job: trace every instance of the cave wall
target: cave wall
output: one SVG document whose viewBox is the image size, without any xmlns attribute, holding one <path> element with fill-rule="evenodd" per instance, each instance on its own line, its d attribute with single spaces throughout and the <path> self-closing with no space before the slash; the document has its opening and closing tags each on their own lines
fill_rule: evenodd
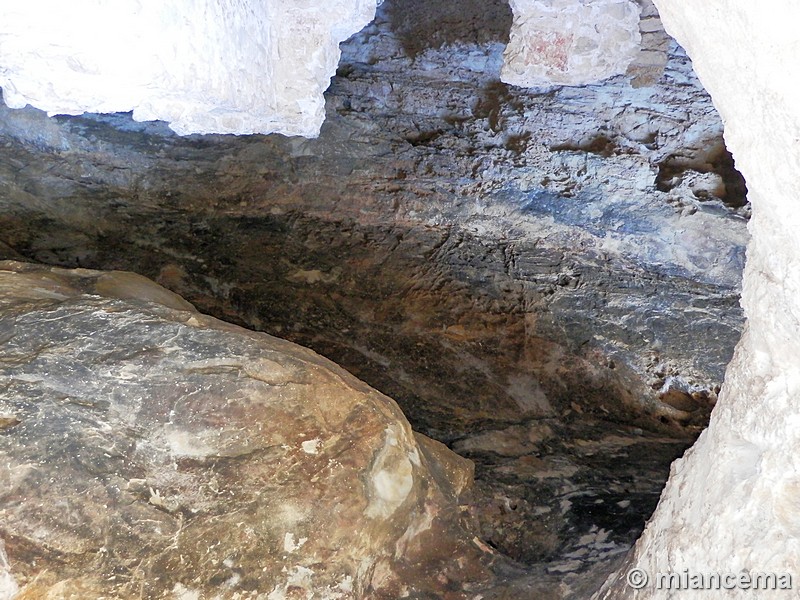
<svg viewBox="0 0 800 600">
<path fill-rule="evenodd" d="M 725 123 L 725 138 L 747 180 L 753 215 L 749 227 L 752 234 L 744 276 L 742 302 L 747 318 L 746 329 L 727 371 L 723 389 L 707 430 L 684 458 L 673 465 L 671 476 L 657 509 L 628 563 L 601 598 L 640 598 L 703 597 L 704 592 L 656 590 L 652 582 L 637 593 L 624 582 L 625 570 L 634 566 L 645 569 L 653 579 L 657 572 L 723 573 L 758 572 L 800 574 L 800 521 L 798 517 L 798 445 L 800 441 L 797 406 L 800 347 L 800 250 L 800 184 L 796 176 L 800 162 L 800 87 L 796 86 L 797 58 L 800 45 L 794 25 L 800 17 L 800 6 L 788 1 L 774 3 L 769 11 L 749 2 L 732 0 L 716 5 L 656 0 L 667 30 L 684 45 Z M 726 593 L 729 598 L 750 598 L 754 592 L 740 587 Z M 768 591 L 760 590 L 758 597 L 772 597 Z"/>
<path fill-rule="evenodd" d="M 310 346 L 396 399 L 415 427 L 448 442 L 479 462 L 478 486 L 495 474 L 506 488 L 485 492 L 485 503 L 502 516 L 483 533 L 504 551 L 530 563 L 587 551 L 569 544 L 614 518 L 654 504 L 663 479 L 645 487 L 631 448 L 651 443 L 641 428 L 692 434 L 703 426 L 742 323 L 738 300 L 748 206 L 721 136 L 722 125 L 683 51 L 668 39 L 651 4 L 641 2 L 640 49 L 623 73 L 597 86 L 528 90 L 502 84 L 500 78 L 511 15 L 505 2 L 432 2 L 387 1 L 373 22 L 343 44 L 343 58 L 326 96 L 326 120 L 316 140 L 266 136 L 176 136 L 159 123 L 138 124 L 125 115 L 47 118 L 36 109 L 0 110 L 0 255 L 68 266 L 134 269 L 181 293 L 206 312 Z M 613 532 L 608 539 L 598 535 L 590 551 L 606 556 L 630 543 Z M 575 561 L 560 563 L 560 582 L 583 579 Z M 612 485 L 595 477 L 612 462 Z"/>
<path fill-rule="evenodd" d="M 257 1 L 215 0 L 148 2 L 82 0 L 66 3 L 50 0 L 34 2 L 5 2 L 0 9 L 0 83 L 6 105 L 17 109 L 29 104 L 52 114 L 107 113 L 133 111 L 134 120 L 164 120 L 178 133 L 279 133 L 315 137 L 324 119 L 324 93 L 340 59 L 338 44 L 367 24 L 374 16 L 376 0 L 340 0 L 322 3 L 289 3 L 278 0 Z"/>
<path fill-rule="evenodd" d="M 278 136 L 177 136 L 162 123 L 137 123 L 126 114 L 49 117 L 34 108 L 0 110 L 0 255 L 62 266 L 134 270 L 185 296 L 204 312 L 311 347 L 396 400 L 415 429 L 447 443 L 476 463 L 475 507 L 483 540 L 527 565 L 555 565 L 559 585 L 588 587 L 587 566 L 626 553 L 656 503 L 669 465 L 704 424 L 742 324 L 738 302 L 748 206 L 727 162 L 721 123 L 683 51 L 658 28 L 642 36 L 642 50 L 626 72 L 597 85 L 533 90 L 502 84 L 500 75 L 512 14 L 506 2 L 386 0 L 373 22 L 342 45 L 342 60 L 326 96 L 326 120 L 316 140 Z M 645 6 L 640 27 L 658 25 L 651 6 Z"/>
<path fill-rule="evenodd" d="M 499 83 L 508 5 L 460 7 L 461 28 L 448 26 L 449 38 L 429 37 L 429 48 L 419 48 L 424 33 L 397 17 L 410 7 L 395 1 L 382 7 L 375 22 L 343 45 L 343 62 L 327 94 L 327 119 L 320 139 L 175 137 L 156 124 L 136 126 L 125 116 L 47 119 L 33 109 L 0 111 L 7 151 L 3 163 L 3 223 L 8 254 L 68 266 L 131 268 L 160 280 L 212 312 L 314 347 L 397 398 L 424 430 L 446 437 L 445 418 L 458 431 L 529 415 L 561 413 L 575 404 L 586 410 L 625 415 L 640 410 L 642 397 L 654 416 L 697 424 L 710 407 L 739 328 L 738 291 L 746 219 L 717 166 L 725 153 L 720 123 L 683 53 L 675 46 L 658 82 L 634 89 L 625 75 L 598 87 L 556 89 L 544 94 Z M 420 5 L 414 13 L 420 23 L 449 16 Z M 676 407 L 660 399 L 672 391 L 685 401 Z M 469 407 L 452 408 L 466 394 L 474 398 Z M 408 374 L 427 385 L 410 385 Z M 549 401 L 540 400 L 540 382 Z M 488 29 L 474 26 L 490 18 Z"/>
</svg>

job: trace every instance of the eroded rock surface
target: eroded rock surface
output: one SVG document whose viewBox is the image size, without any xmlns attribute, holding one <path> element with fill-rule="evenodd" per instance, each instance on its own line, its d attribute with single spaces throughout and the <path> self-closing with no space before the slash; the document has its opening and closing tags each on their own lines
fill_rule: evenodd
<svg viewBox="0 0 800 600">
<path fill-rule="evenodd" d="M 0 111 L 3 140 L 0 204 L 6 254 L 64 265 L 131 269 L 156 279 L 211 313 L 288 338 L 318 350 L 398 400 L 420 429 L 448 440 L 475 426 L 562 413 L 577 401 L 585 410 L 630 417 L 629 409 L 684 424 L 704 422 L 741 327 L 738 297 L 746 229 L 744 189 L 721 140 L 722 125 L 681 50 L 672 45 L 669 64 L 655 85 L 633 88 L 629 77 L 614 78 L 602 86 L 553 89 L 545 93 L 512 88 L 498 81 L 503 45 L 500 23 L 509 23 L 508 7 L 466 3 L 448 36 L 419 47 L 424 40 L 395 15 L 406 5 L 382 5 L 377 20 L 343 46 L 343 62 L 327 96 L 327 120 L 320 139 L 202 137 L 179 139 L 158 125 L 135 124 L 126 116 L 45 119 L 38 111 Z M 435 18 L 456 18 L 436 8 Z M 487 14 L 490 28 L 477 28 Z"/>
<path fill-rule="evenodd" d="M 311 351 L 264 334 L 253 333 L 196 312 L 183 299 L 135 274 L 47 268 L 5 261 L 0 264 L 0 538 L 5 544 L 9 568 L 0 544 L 0 596 L 21 599 L 168 598 L 172 599 L 397 598 L 410 594 L 431 594 L 443 598 L 463 598 L 463 584 L 485 578 L 479 551 L 460 524 L 458 497 L 472 482 L 471 464 L 435 441 L 415 436 L 396 403 Z"/>
<path fill-rule="evenodd" d="M 800 4 L 786 1 L 774 3 L 769 11 L 744 0 L 727 0 L 714 6 L 657 0 L 667 26 L 691 54 L 726 123 L 726 139 L 748 181 L 753 209 L 742 296 L 747 325 L 726 373 L 725 382 L 710 423 L 690 452 L 673 465 L 661 502 L 627 562 L 596 598 L 666 600 L 678 597 L 693 600 L 720 594 L 706 573 L 727 577 L 726 599 L 776 599 L 796 596 L 800 571 L 800 452 L 800 420 L 798 416 L 800 345 L 800 182 L 795 173 L 800 160 L 800 89 L 796 81 L 798 37 L 791 24 L 800 19 Z M 686 573 L 693 578 L 693 586 L 659 585 L 659 573 Z M 650 576 L 638 590 L 626 584 L 626 572 L 633 567 Z M 731 36 L 743 39 L 731 48 Z"/>
<path fill-rule="evenodd" d="M 581 85 L 598 82 L 612 76 L 625 73 L 640 51 L 639 6 L 630 0 L 602 0 L 591 2 L 579 2 L 572 0 L 509 0 L 514 14 L 514 23 L 511 30 L 509 43 L 504 54 L 504 64 L 501 76 L 505 83 L 527 87 L 557 85 Z"/>
<path fill-rule="evenodd" d="M 316 137 L 325 115 L 323 95 L 340 59 L 338 44 L 367 24 L 374 15 L 376 0 L 338 0 L 322 2 L 285 2 L 281 0 L 201 0 L 189 3 L 173 0 L 154 2 L 78 0 L 68 3 L 42 0 L 34 3 L 7 1 L 0 8 L 0 82 L 7 105 L 19 109 L 29 104 L 53 114 L 111 113 L 132 110 L 135 120 L 165 120 L 177 133 L 278 133 Z"/>
</svg>

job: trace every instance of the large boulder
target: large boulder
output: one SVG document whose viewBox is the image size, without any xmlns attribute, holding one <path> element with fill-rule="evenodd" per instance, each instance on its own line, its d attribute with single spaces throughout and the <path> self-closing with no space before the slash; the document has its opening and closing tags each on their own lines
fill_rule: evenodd
<svg viewBox="0 0 800 600">
<path fill-rule="evenodd" d="M 309 349 L 200 314 L 180 297 L 133 273 L 59 269 L 6 261 L 0 265 L 0 599 L 168 598 L 175 599 L 396 598 L 416 594 L 463 598 L 459 583 L 484 577 L 478 549 L 460 523 L 458 496 L 471 484 L 471 464 L 435 441 L 414 434 L 396 403 Z"/>
</svg>

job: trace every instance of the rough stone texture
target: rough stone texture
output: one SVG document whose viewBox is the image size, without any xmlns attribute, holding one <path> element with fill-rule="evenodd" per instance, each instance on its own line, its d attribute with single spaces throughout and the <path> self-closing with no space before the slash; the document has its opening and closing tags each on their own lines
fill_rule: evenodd
<svg viewBox="0 0 800 600">
<path fill-rule="evenodd" d="M 598 82 L 615 75 L 624 74 L 639 52 L 641 39 L 639 28 L 639 5 L 628 0 L 509 0 L 514 16 L 509 43 L 504 53 L 504 63 L 500 78 L 504 83 L 524 87 L 558 85 L 583 85 Z"/>
<path fill-rule="evenodd" d="M 625 585 L 625 570 L 637 566 L 653 574 L 670 570 L 697 573 L 777 572 L 791 574 L 794 592 L 736 589 L 724 593 L 726 598 L 787 598 L 795 595 L 800 575 L 800 512 L 798 508 L 800 429 L 797 399 L 800 392 L 800 236 L 800 182 L 796 176 L 800 159 L 800 91 L 796 77 L 799 46 L 795 24 L 800 18 L 800 5 L 787 0 L 770 5 L 770 10 L 743 0 L 729 0 L 714 5 L 656 0 L 667 28 L 685 45 L 726 124 L 725 137 L 747 180 L 754 213 L 749 225 L 752 235 L 744 277 L 742 302 L 748 320 L 746 330 L 727 371 L 723 389 L 707 430 L 683 459 L 675 463 L 658 508 L 624 568 L 613 578 L 599 598 L 705 598 L 714 592 L 657 590 L 650 584 L 637 593 Z"/>
<path fill-rule="evenodd" d="M 740 329 L 738 295 L 747 221 L 737 180 L 726 162 L 720 123 L 679 48 L 673 48 L 670 67 L 657 87 L 632 89 L 624 77 L 598 88 L 560 88 L 545 94 L 510 89 L 497 81 L 503 45 L 497 41 L 468 45 L 475 29 L 460 31 L 461 41 L 409 55 L 386 15 L 400 8 L 389 5 L 377 21 L 343 46 L 346 59 L 328 94 L 328 120 L 318 141 L 289 140 L 279 137 L 178 139 L 157 125 L 134 125 L 126 116 L 46 119 L 34 110 L 0 112 L 5 149 L 1 178 L 3 241 L 22 257 L 69 266 L 125 268 L 159 279 L 207 311 L 312 346 L 393 396 L 423 430 L 449 440 L 472 428 L 561 413 L 585 399 L 588 410 L 627 416 L 626 404 L 639 413 L 643 399 L 653 415 L 688 424 L 708 410 Z M 687 411 L 662 400 L 672 391 L 684 395 Z M 702 176 L 716 179 L 710 191 L 689 185 Z M 707 397 L 691 408 L 691 394 Z"/>
<path fill-rule="evenodd" d="M 19 587 L 10 571 L 10 567 L 7 556 L 5 552 L 5 547 L 2 541 L 0 541 L 0 598 L 7 599 L 13 598 L 19 592 Z"/>
<path fill-rule="evenodd" d="M 339 43 L 366 25 L 373 18 L 377 0 L 340 0 L 325 2 L 287 2 L 283 0 L 214 0 L 143 2 L 128 0 L 95 0 L 16 2 L 8 0 L 0 8 L 0 82 L 7 105 L 19 109 L 29 104 L 53 114 L 105 113 L 131 111 L 135 120 L 165 120 L 177 133 L 278 133 L 316 137 L 324 118 L 324 93 L 339 61 Z"/>
<path fill-rule="evenodd" d="M 535 90 L 508 87 L 498 80 L 512 15 L 505 1 L 386 0 L 373 23 L 342 45 L 343 60 L 327 94 L 327 120 L 318 139 L 309 141 L 272 136 L 178 138 L 161 124 L 136 124 L 126 115 L 47 118 L 35 109 L 0 112 L 0 251 L 8 256 L 63 265 L 134 270 L 155 279 L 213 315 L 308 345 L 398 401 L 415 428 L 461 451 L 476 462 L 475 514 L 486 544 L 525 563 L 536 591 L 515 589 L 509 599 L 572 594 L 583 600 L 597 588 L 587 570 L 606 561 L 595 575 L 606 578 L 609 562 L 625 555 L 657 501 L 671 461 L 703 428 L 741 329 L 739 287 L 749 205 L 722 139 L 722 124 L 682 50 L 673 43 L 660 51 L 668 62 L 592 86 Z"/>
<path fill-rule="evenodd" d="M 672 40 L 663 29 L 658 12 L 651 0 L 637 0 L 640 10 L 639 28 L 641 39 L 641 49 L 628 67 L 626 72 L 631 78 L 631 85 L 635 87 L 651 86 L 657 83 L 662 76 L 669 59 L 669 50 Z"/>
<path fill-rule="evenodd" d="M 398 598 L 415 594 L 462 599 L 461 585 L 485 577 L 478 549 L 459 523 L 458 496 L 472 484 L 472 465 L 437 442 L 415 436 L 396 404 L 327 360 L 295 344 L 233 326 L 196 312 L 183 299 L 136 274 L 46 268 L 9 261 L 0 263 L 0 538 L 5 543 L 8 564 L 0 543 L 0 598 L 8 600 L 19 584 L 18 600 L 123 598 L 170 599 Z"/>
</svg>

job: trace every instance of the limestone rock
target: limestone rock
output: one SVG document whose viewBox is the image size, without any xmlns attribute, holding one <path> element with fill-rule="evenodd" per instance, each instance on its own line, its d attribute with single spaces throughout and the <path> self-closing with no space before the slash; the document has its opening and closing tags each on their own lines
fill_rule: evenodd
<svg viewBox="0 0 800 600">
<path fill-rule="evenodd" d="M 320 352 L 398 401 L 416 429 L 448 442 L 475 426 L 497 428 L 524 415 L 543 416 L 566 411 L 577 393 L 602 412 L 619 413 L 610 403 L 624 387 L 655 403 L 667 378 L 690 393 L 707 392 L 712 399 L 740 331 L 739 289 L 747 222 L 730 208 L 735 196 L 696 198 L 686 174 L 713 174 L 724 151 L 720 122 L 681 48 L 671 45 L 668 66 L 655 86 L 634 88 L 621 76 L 598 86 L 558 89 L 546 94 L 507 86 L 498 81 L 504 44 L 497 36 L 511 16 L 508 4 L 472 1 L 446 5 L 428 19 L 463 16 L 461 27 L 447 27 L 446 43 L 432 47 L 426 31 L 396 24 L 397 15 L 424 3 L 384 2 L 375 21 L 342 45 L 343 63 L 327 94 L 327 119 L 320 138 L 311 141 L 272 136 L 178 138 L 160 124 L 132 122 L 127 115 L 47 118 L 37 110 L 0 110 L 0 132 L 7 145 L 0 163 L 0 210 L 8 248 L 0 246 L 3 256 L 69 266 L 124 269 L 145 274 L 184 296 L 209 314 L 285 337 Z"/>
<path fill-rule="evenodd" d="M 741 301 L 748 321 L 725 376 L 725 382 L 708 428 L 684 458 L 675 463 L 658 507 L 624 567 L 611 579 L 599 598 L 698 599 L 716 594 L 699 588 L 676 590 L 657 586 L 657 574 L 671 571 L 693 575 L 708 574 L 773 573 L 773 580 L 761 579 L 760 586 L 739 584 L 725 592 L 726 599 L 783 598 L 796 595 L 800 563 L 800 513 L 798 509 L 800 429 L 797 398 L 800 387 L 800 250 L 800 180 L 795 176 L 800 159 L 800 88 L 796 82 L 798 38 L 794 25 L 800 17 L 800 6 L 790 0 L 772 3 L 769 9 L 744 0 L 728 0 L 715 4 L 656 0 L 666 28 L 685 46 L 726 124 L 725 137 L 747 181 L 753 211 Z M 641 568 L 652 578 L 640 591 L 626 585 L 626 569 Z"/>
<path fill-rule="evenodd" d="M 0 10 L 0 82 L 6 104 L 17 109 L 29 104 L 53 114 L 132 112 L 136 120 L 165 120 L 177 133 L 278 133 L 316 137 L 324 118 L 324 93 L 339 61 L 338 44 L 372 20 L 376 5 L 376 0 L 337 0 L 333 2 L 285 2 L 281 0 L 201 0 L 189 3 L 178 0 L 155 2 L 78 0 L 68 3 L 51 0 L 32 2 L 4 2 Z"/>
<path fill-rule="evenodd" d="M 525 87 L 555 85 L 581 85 L 598 82 L 611 76 L 624 73 L 637 56 L 640 48 L 639 6 L 629 0 L 595 0 L 590 2 L 571 0 L 509 0 L 514 16 L 509 43 L 504 54 L 504 64 L 501 77 L 505 83 Z"/>
<path fill-rule="evenodd" d="M 267 335 L 251 332 L 195 312 L 185 301 L 143 278 L 124 273 L 57 269 L 7 261 L 0 264 L 0 379 L 0 540 L 5 542 L 8 564 L 0 546 L 0 598 L 9 599 L 19 585 L 19 598 L 178 598 L 182 599 L 393 598 L 416 592 L 458 598 L 451 582 L 481 578 L 476 548 L 458 522 L 457 496 L 471 483 L 471 465 L 438 443 L 415 436 L 395 403 L 312 351 Z"/>
</svg>

